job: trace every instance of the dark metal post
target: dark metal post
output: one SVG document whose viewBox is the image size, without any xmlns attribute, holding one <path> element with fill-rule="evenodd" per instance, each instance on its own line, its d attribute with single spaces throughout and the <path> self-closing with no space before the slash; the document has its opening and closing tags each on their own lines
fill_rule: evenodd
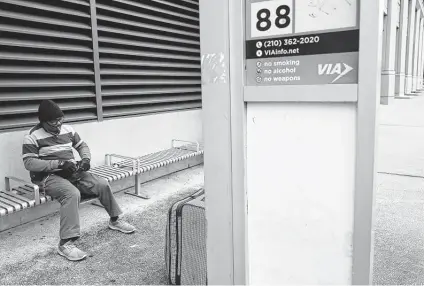
<svg viewBox="0 0 424 286">
<path fill-rule="evenodd" d="M 96 101 L 98 121 L 103 121 L 102 95 L 101 90 L 100 64 L 99 59 L 99 53 L 98 36 L 97 23 L 96 0 L 90 0 L 90 8 L 91 22 L 92 32 L 93 54 L 94 69 L 95 79 L 95 85 Z"/>
</svg>

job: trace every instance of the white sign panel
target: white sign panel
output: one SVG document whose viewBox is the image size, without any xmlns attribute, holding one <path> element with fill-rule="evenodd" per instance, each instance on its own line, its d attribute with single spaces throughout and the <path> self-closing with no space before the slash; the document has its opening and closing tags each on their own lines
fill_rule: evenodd
<svg viewBox="0 0 424 286">
<path fill-rule="evenodd" d="M 247 40 L 259 38 L 293 35 L 317 32 L 328 32 L 329 30 L 352 29 L 358 28 L 358 16 L 359 0 L 246 0 L 247 4 L 247 21 L 246 38 Z"/>
<path fill-rule="evenodd" d="M 349 28 L 355 27 L 357 23 L 357 0 L 297 0 L 295 13 L 296 23 L 295 33 L 311 32 L 315 31 L 336 29 Z"/>
<path fill-rule="evenodd" d="M 246 13 L 246 73 L 247 85 L 306 85 L 329 84 L 356 84 L 358 79 L 359 28 L 358 24 L 358 0 L 247 0 Z M 287 63 L 297 63 L 292 65 Z"/>
</svg>

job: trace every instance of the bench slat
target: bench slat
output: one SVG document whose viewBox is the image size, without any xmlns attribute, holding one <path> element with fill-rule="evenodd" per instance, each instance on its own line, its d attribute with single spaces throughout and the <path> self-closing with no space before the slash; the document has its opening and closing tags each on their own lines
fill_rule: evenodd
<svg viewBox="0 0 424 286">
<path fill-rule="evenodd" d="M 16 193 L 15 192 L 22 196 L 31 195 L 31 193 L 24 189 L 20 187 L 15 187 L 17 188 L 13 188 L 12 191 L 12 192 Z"/>
<path fill-rule="evenodd" d="M 143 165 L 142 168 L 148 171 L 154 169 L 171 164 L 175 162 L 179 161 L 184 157 L 182 156 L 173 156 L 169 158 L 168 158 L 165 160 L 163 160 L 155 162 L 151 162 L 150 164 Z"/>
<path fill-rule="evenodd" d="M 24 209 L 28 207 L 29 207 L 29 203 L 28 205 L 27 202 L 18 200 L 7 196 L 2 193 L 0 193 L 0 201 L 1 201 L 8 204 L 13 206 L 17 212 L 17 210 L 19 210 Z"/>
<path fill-rule="evenodd" d="M 13 189 L 13 191 L 15 191 L 30 199 L 34 199 L 34 194 L 32 188 L 29 188 L 25 186 L 20 186 L 18 187 Z"/>
<path fill-rule="evenodd" d="M 43 196 L 40 195 L 40 204 L 43 204 L 49 201 L 51 201 L 51 197 Z"/>
<path fill-rule="evenodd" d="M 19 188 L 17 189 L 16 188 L 13 190 L 16 190 L 31 197 L 31 199 L 34 195 L 34 193 L 33 188 L 25 185 L 26 186 L 19 186 Z M 42 204 L 52 200 L 52 198 L 51 197 L 47 195 L 45 197 L 40 191 L 40 203 Z"/>
<path fill-rule="evenodd" d="M 97 170 L 103 173 L 108 174 L 115 176 L 122 176 L 122 178 L 128 177 L 134 174 L 132 170 L 127 170 L 120 168 L 116 168 L 106 165 L 100 165 L 102 166 L 98 166 L 93 170 Z"/>
<path fill-rule="evenodd" d="M 12 213 L 13 211 L 14 213 L 14 208 L 11 206 L 7 204 L 0 201 L 0 207 L 3 207 L 1 208 L 6 209 L 8 214 Z"/>
<path fill-rule="evenodd" d="M 33 188 L 25 185 L 21 185 L 23 186 L 19 186 L 17 190 L 22 192 L 26 194 L 33 195 L 34 193 L 34 192 Z"/>
<path fill-rule="evenodd" d="M 155 158 L 160 158 L 165 153 L 169 151 L 167 150 L 162 150 L 164 151 L 160 151 L 153 153 L 152 153 L 137 157 L 134 159 L 143 160 L 149 160 Z M 132 161 L 130 160 L 124 160 L 117 163 L 125 164 L 125 166 L 132 166 Z"/>
<path fill-rule="evenodd" d="M 178 155 L 180 155 L 180 152 L 159 152 L 155 154 L 158 156 L 153 156 L 149 155 L 141 157 L 139 157 L 140 159 L 140 168 L 145 171 L 148 170 L 154 169 L 158 167 L 165 166 L 167 161 Z"/>
<path fill-rule="evenodd" d="M 159 158 L 156 159 L 158 160 L 149 160 L 149 158 L 140 158 L 142 164 L 147 164 L 156 163 L 156 162 L 169 160 L 183 155 L 189 154 L 189 152 L 182 152 L 181 150 L 175 149 L 173 150 L 165 153 Z"/>
<path fill-rule="evenodd" d="M 173 157 L 171 155 L 170 157 L 166 157 L 155 160 L 148 161 L 142 162 L 140 163 L 141 167 L 149 168 L 149 169 L 153 168 L 157 168 L 156 167 L 161 165 L 159 164 L 168 165 L 165 162 L 171 161 Z"/>
<path fill-rule="evenodd" d="M 109 174 L 113 176 L 118 176 L 118 179 L 123 178 L 130 176 L 130 171 L 118 168 L 114 168 L 106 165 L 104 165 L 96 167 L 96 169 L 104 173 Z"/>
<path fill-rule="evenodd" d="M 95 170 L 97 171 L 92 171 L 91 173 L 98 176 L 103 178 L 109 182 L 116 181 L 116 178 L 110 175 L 111 174 L 106 174 L 102 172 L 100 171 L 102 170 Z"/>
<path fill-rule="evenodd" d="M 1 202 L 8 205 L 12 206 L 12 207 L 14 211 L 18 211 L 24 209 L 23 205 L 20 204 L 5 198 L 1 197 L 0 198 L 0 202 Z M 25 207 L 26 209 L 26 205 L 25 203 Z"/>
<path fill-rule="evenodd" d="M 15 193 L 11 191 L 12 192 L 0 192 L 3 194 L 8 196 L 13 197 L 19 200 L 24 201 L 31 207 L 35 205 L 35 201 Z"/>
<path fill-rule="evenodd" d="M 35 201 L 27 198 L 18 194 L 16 194 L 13 192 L 0 192 L 0 197 L 1 195 L 9 197 L 17 202 L 24 202 L 28 204 L 28 207 L 33 207 L 35 205 Z"/>
<path fill-rule="evenodd" d="M 141 164 L 145 165 L 149 165 L 156 162 L 165 160 L 173 157 L 178 156 L 181 154 L 187 154 L 193 151 L 183 150 L 182 150 L 178 148 L 171 148 L 166 150 L 160 151 L 154 153 L 148 154 L 138 157 L 137 158 L 140 162 Z M 132 167 L 132 161 L 130 160 L 122 160 L 124 161 L 119 161 L 113 164 L 116 164 L 121 166 Z"/>
<path fill-rule="evenodd" d="M 142 164 L 147 164 L 161 160 L 165 160 L 173 157 L 178 156 L 183 153 L 188 153 L 183 151 L 175 148 L 172 149 L 169 149 L 161 152 L 157 152 L 155 156 L 147 155 L 139 157 L 138 158 Z"/>
<path fill-rule="evenodd" d="M 97 173 L 102 175 L 104 177 L 108 178 L 110 180 L 114 181 L 119 179 L 120 178 L 117 173 L 112 173 L 114 172 L 107 171 L 103 168 L 100 166 L 93 170 L 93 171 L 97 172 Z"/>
<path fill-rule="evenodd" d="M 167 157 L 172 156 L 172 154 L 175 154 L 177 150 L 164 150 L 166 151 L 157 152 L 153 154 L 149 154 L 142 156 L 136 158 L 143 164 L 148 164 L 155 161 L 160 160 Z"/>
</svg>

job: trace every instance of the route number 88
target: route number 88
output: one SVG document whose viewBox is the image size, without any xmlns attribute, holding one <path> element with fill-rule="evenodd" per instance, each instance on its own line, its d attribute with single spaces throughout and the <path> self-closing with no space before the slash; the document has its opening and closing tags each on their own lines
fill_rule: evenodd
<svg viewBox="0 0 424 286">
<path fill-rule="evenodd" d="M 286 28 L 290 25 L 291 21 L 290 14 L 291 10 L 289 6 L 285 5 L 281 5 L 277 7 L 276 12 L 275 26 L 280 29 L 282 29 Z M 257 13 L 257 21 L 256 26 L 257 30 L 263 32 L 267 31 L 271 28 L 272 24 L 271 20 L 270 19 L 271 15 L 271 11 L 270 10 L 266 8 L 261 8 Z"/>
</svg>

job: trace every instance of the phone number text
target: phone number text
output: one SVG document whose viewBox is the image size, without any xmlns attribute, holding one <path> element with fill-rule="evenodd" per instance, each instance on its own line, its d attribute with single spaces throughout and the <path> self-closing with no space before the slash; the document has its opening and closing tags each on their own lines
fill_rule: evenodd
<svg viewBox="0 0 424 286">
<path fill-rule="evenodd" d="M 264 41 L 264 46 L 265 48 L 276 47 L 288 46 L 297 45 L 310 44 L 317 43 L 321 40 L 319 36 L 308 36 L 306 37 L 299 37 L 286 39 L 280 40 L 270 40 Z"/>
</svg>

